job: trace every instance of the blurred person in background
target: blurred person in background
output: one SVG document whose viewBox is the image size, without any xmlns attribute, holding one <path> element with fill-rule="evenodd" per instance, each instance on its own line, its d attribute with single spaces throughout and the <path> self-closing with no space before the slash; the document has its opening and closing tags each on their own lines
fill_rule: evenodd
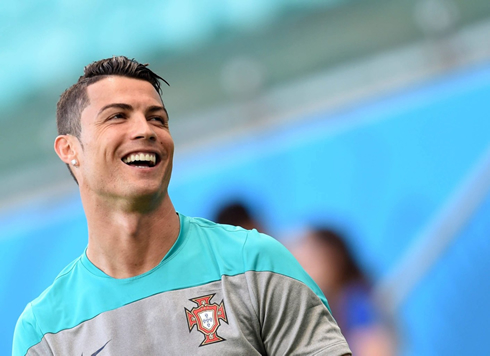
<svg viewBox="0 0 490 356">
<path fill-rule="evenodd" d="M 216 213 L 215 222 L 222 224 L 226 224 L 235 226 L 239 226 L 245 229 L 250 230 L 255 229 L 260 232 L 265 232 L 260 222 L 256 218 L 249 207 L 244 203 L 240 201 L 236 201 L 231 203 L 226 204 L 220 207 Z"/>
<path fill-rule="evenodd" d="M 165 81 L 142 64 L 121 56 L 97 61 L 86 67 L 78 82 L 64 92 L 58 103 L 57 114 L 59 135 L 55 141 L 55 151 L 77 181 L 88 226 L 88 246 L 81 256 L 63 270 L 48 289 L 26 307 L 16 324 L 12 355 L 229 355 L 351 355 L 350 350 L 328 307 L 325 297 L 291 254 L 275 239 L 252 230 L 214 223 L 205 219 L 188 217 L 176 211 L 168 193 L 173 160 L 174 144 L 168 126 L 168 114 L 161 97 L 160 81 Z"/>
<path fill-rule="evenodd" d="M 355 356 L 393 356 L 395 352 L 394 334 L 392 328 L 387 327 L 387 321 L 380 308 L 375 302 L 371 292 L 371 283 L 359 267 L 350 251 L 342 234 L 330 228 L 318 228 L 309 230 L 307 234 L 291 245 L 290 250 L 307 272 L 315 281 L 326 296 L 334 316 L 349 344 Z"/>
</svg>

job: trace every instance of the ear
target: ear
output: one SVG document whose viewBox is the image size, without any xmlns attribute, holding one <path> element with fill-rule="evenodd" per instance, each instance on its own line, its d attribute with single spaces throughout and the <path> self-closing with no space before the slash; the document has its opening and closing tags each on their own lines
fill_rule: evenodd
<svg viewBox="0 0 490 356">
<path fill-rule="evenodd" d="M 54 149 L 57 154 L 62 161 L 67 164 L 70 164 L 73 159 L 78 160 L 78 155 L 77 153 L 80 148 L 80 146 L 77 138 L 71 135 L 60 135 L 56 137 L 54 144 Z"/>
</svg>

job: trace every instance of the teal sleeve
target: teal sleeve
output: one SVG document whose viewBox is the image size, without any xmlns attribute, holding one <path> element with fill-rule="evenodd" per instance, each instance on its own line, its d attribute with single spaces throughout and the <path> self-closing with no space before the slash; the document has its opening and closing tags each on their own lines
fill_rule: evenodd
<svg viewBox="0 0 490 356">
<path fill-rule="evenodd" d="M 39 328 L 36 321 L 35 317 L 33 313 L 31 304 L 28 304 L 18 320 L 15 329 L 14 333 L 12 355 L 15 356 L 25 356 L 29 348 L 36 344 L 40 342 L 43 336 L 42 332 Z"/>
<path fill-rule="evenodd" d="M 265 234 L 259 233 L 255 230 L 251 230 L 248 235 L 244 247 L 244 261 L 246 270 L 267 271 L 277 273 L 297 280 L 303 283 L 311 289 L 321 300 L 326 307 L 331 312 L 326 298 L 321 290 L 311 277 L 307 274 L 299 263 L 291 253 L 277 240 Z"/>
<path fill-rule="evenodd" d="M 247 284 L 254 309 L 260 324 L 262 341 L 268 355 L 329 355 L 333 356 L 346 355 L 351 353 L 347 344 L 338 326 L 329 309 L 324 295 L 288 250 L 277 241 L 268 236 L 251 231 L 248 236 L 244 248 L 244 263 L 248 266 L 246 274 Z"/>
</svg>

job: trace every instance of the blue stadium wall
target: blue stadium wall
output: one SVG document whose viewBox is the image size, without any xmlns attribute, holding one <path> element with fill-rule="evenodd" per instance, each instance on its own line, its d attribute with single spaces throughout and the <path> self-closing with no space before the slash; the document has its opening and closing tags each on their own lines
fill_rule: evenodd
<svg viewBox="0 0 490 356">
<path fill-rule="evenodd" d="M 279 238 L 311 223 L 321 222 L 344 226 L 356 254 L 374 280 L 382 279 L 394 268 L 418 235 L 446 205 L 449 198 L 478 164 L 490 145 L 490 66 L 481 66 L 447 76 L 337 112 L 326 112 L 292 121 L 285 125 L 203 149 L 190 155 L 177 154 L 170 192 L 177 210 L 187 215 L 211 218 L 219 205 L 235 198 L 243 199 L 256 209 L 269 232 Z M 397 325 L 403 336 L 400 348 L 400 355 L 444 355 L 485 354 L 488 335 L 490 276 L 490 194 L 485 192 L 483 201 L 452 242 L 397 309 Z M 61 201 L 37 201 L 0 215 L 0 355 L 11 353 L 11 339 L 16 320 L 27 303 L 41 293 L 64 266 L 81 254 L 86 245 L 87 227 L 78 196 L 70 196 Z"/>
</svg>

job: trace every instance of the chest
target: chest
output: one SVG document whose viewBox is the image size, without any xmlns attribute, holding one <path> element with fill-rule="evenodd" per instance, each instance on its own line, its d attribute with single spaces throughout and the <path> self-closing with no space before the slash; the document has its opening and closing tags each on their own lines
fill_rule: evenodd
<svg viewBox="0 0 490 356">
<path fill-rule="evenodd" d="M 248 295 L 235 284 L 231 287 L 221 280 L 201 286 L 159 293 L 137 300 L 115 309 L 105 311 L 72 327 L 53 334 L 46 334 L 42 342 L 55 355 L 161 355 L 214 355 L 218 354 L 235 355 L 257 355 L 264 354 L 260 334 L 260 326 L 256 318 Z M 96 303 L 94 300 L 81 303 Z M 69 318 L 69 315 L 59 316 Z M 70 310 L 63 312 L 69 314 Z"/>
</svg>

